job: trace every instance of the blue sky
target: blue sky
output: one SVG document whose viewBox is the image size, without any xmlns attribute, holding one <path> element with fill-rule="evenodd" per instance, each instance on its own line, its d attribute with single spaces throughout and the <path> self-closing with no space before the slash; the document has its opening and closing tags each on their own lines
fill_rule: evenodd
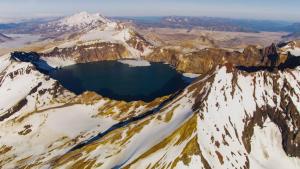
<svg viewBox="0 0 300 169">
<path fill-rule="evenodd" d="M 73 13 L 82 11 L 95 12 L 99 12 L 107 16 L 160 16 L 173 15 L 196 16 L 213 16 L 237 18 L 266 19 L 279 20 L 300 21 L 300 0 L 0 0 L 0 17 L 34 17 L 53 16 L 68 15 Z"/>
</svg>

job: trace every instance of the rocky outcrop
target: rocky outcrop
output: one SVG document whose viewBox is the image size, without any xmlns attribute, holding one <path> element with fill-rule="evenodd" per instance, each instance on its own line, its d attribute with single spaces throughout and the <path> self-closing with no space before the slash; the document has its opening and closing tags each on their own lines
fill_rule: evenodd
<svg viewBox="0 0 300 169">
<path fill-rule="evenodd" d="M 54 68 L 50 66 L 47 62 L 43 60 L 39 54 L 35 52 L 27 52 L 29 53 L 16 51 L 14 52 L 13 52 L 9 55 L 11 56 L 10 59 L 17 61 L 25 62 L 29 62 L 33 64 L 38 70 L 45 73 L 50 71 L 54 69 Z"/>
<path fill-rule="evenodd" d="M 280 61 L 279 55 L 277 51 L 277 46 L 276 48 L 275 44 L 272 44 L 272 45 L 263 49 L 262 48 L 262 53 L 261 57 L 262 55 L 261 61 L 263 66 L 267 66 L 274 67 L 279 65 L 279 61 Z"/>
<path fill-rule="evenodd" d="M 131 35 L 129 39 L 126 42 L 128 45 L 135 49 L 136 49 L 142 53 L 146 51 L 144 50 L 152 46 L 148 41 L 146 41 L 144 37 L 137 33 L 133 31 L 130 31 L 130 35 Z"/>
</svg>

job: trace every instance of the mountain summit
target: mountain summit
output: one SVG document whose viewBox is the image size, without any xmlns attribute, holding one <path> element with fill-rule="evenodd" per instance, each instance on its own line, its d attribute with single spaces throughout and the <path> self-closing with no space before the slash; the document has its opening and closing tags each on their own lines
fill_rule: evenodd
<svg viewBox="0 0 300 169">
<path fill-rule="evenodd" d="M 46 34 L 53 33 L 59 34 L 66 33 L 71 33 L 84 31 L 93 29 L 107 24 L 111 24 L 115 23 L 111 21 L 105 17 L 98 13 L 94 13 L 94 14 L 86 12 L 82 12 L 69 16 L 65 17 L 49 22 L 45 24 L 41 24 L 39 27 L 39 32 Z"/>
<path fill-rule="evenodd" d="M 98 13 L 93 14 L 86 12 L 81 12 L 76 14 L 75 14 L 71 16 L 64 18 L 58 21 L 59 25 L 63 26 L 74 27 L 84 27 L 94 25 L 96 25 L 100 23 L 106 23 L 110 22 L 109 20 L 100 14 Z"/>
</svg>

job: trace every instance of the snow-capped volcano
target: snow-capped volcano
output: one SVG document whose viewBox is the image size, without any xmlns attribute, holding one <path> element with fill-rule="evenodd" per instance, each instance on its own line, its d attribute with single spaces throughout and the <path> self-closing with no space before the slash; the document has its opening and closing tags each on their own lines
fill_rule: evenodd
<svg viewBox="0 0 300 169">
<path fill-rule="evenodd" d="M 49 22 L 45 24 L 41 24 L 39 27 L 40 31 L 39 32 L 46 34 L 54 34 L 61 35 L 64 33 L 73 33 L 90 30 L 106 24 L 113 23 L 110 20 L 98 13 L 94 13 L 94 14 L 86 12 L 81 12 L 73 15 Z"/>
<path fill-rule="evenodd" d="M 95 26 L 102 23 L 102 24 L 105 23 L 112 22 L 100 14 L 99 13 L 91 14 L 87 12 L 81 12 L 76 14 L 75 14 L 71 16 L 64 18 L 56 22 L 61 26 L 75 27 L 82 28 L 88 26 Z"/>
<path fill-rule="evenodd" d="M 74 61 L 71 63 L 78 63 L 104 60 L 110 58 L 110 59 L 133 58 L 138 58 L 151 52 L 152 45 L 149 43 L 133 29 L 117 22 L 111 21 L 99 14 L 90 14 L 86 12 L 82 12 L 72 16 L 66 17 L 57 21 L 51 22 L 46 25 L 42 25 L 43 31 L 52 36 L 56 36 L 59 41 L 54 42 L 58 45 L 51 48 L 48 48 L 40 53 L 48 63 L 54 66 L 64 66 L 69 65 L 69 61 L 66 65 L 64 60 Z"/>
</svg>

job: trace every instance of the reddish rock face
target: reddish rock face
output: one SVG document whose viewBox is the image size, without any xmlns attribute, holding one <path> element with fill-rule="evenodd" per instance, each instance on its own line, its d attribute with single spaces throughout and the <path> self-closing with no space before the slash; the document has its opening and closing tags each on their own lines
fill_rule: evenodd
<svg viewBox="0 0 300 169">
<path fill-rule="evenodd" d="M 70 58 L 74 60 L 78 63 L 83 63 L 95 61 L 110 60 L 116 60 L 128 55 L 126 49 L 123 45 L 114 43 L 104 42 L 102 43 L 97 43 L 89 45 L 74 46 L 74 47 L 59 49 L 60 48 L 55 48 L 54 50 L 49 53 L 41 53 L 40 55 L 43 57 L 53 57 Z"/>
<path fill-rule="evenodd" d="M 167 63 L 175 67 L 180 71 L 193 73 L 204 74 L 218 65 L 222 65 L 229 63 L 234 66 L 245 67 L 245 71 L 247 68 L 256 69 L 267 68 L 271 70 L 279 68 L 280 69 L 290 67 L 289 65 L 294 65 L 299 61 L 286 53 L 281 51 L 280 45 L 271 44 L 273 45 L 262 49 L 255 46 L 248 46 L 243 52 L 233 51 L 229 51 L 224 49 L 210 48 L 194 51 L 187 53 L 179 49 L 171 48 L 164 48 L 160 47 L 154 48 L 152 53 L 146 56 L 142 56 L 143 59 L 153 62 L 162 62 Z M 41 53 L 41 57 L 56 57 L 67 58 L 73 60 L 77 63 L 82 63 L 107 60 L 116 60 L 130 57 L 130 51 L 122 44 L 107 42 L 101 42 L 88 45 L 80 45 L 62 49 L 56 48 L 52 51 L 48 53 Z M 129 46 L 143 53 L 145 49 L 151 46 L 148 42 L 137 34 L 133 34 L 131 39 L 126 42 Z"/>
<path fill-rule="evenodd" d="M 261 49 L 255 46 L 249 46 L 245 48 L 243 52 L 234 51 L 232 52 L 227 50 L 221 49 L 212 48 L 204 49 L 188 53 L 183 53 L 182 51 L 173 49 L 164 49 L 158 48 L 151 54 L 145 57 L 144 59 L 155 62 L 166 62 L 176 67 L 179 71 L 195 73 L 204 74 L 210 70 L 214 67 L 218 65 L 223 65 L 227 63 L 230 63 L 236 66 L 253 67 L 267 67 L 274 68 L 286 63 L 288 58 L 286 54 L 281 53 L 278 51 L 278 47 L 273 43 L 271 46 Z"/>
<path fill-rule="evenodd" d="M 145 50 L 147 48 L 151 47 L 151 44 L 146 41 L 143 37 L 138 34 L 134 32 L 130 32 L 131 34 L 130 39 L 129 39 L 124 43 L 126 44 L 121 43 L 105 42 L 96 42 L 92 44 L 75 45 L 71 47 L 63 48 L 54 48 L 51 52 L 47 53 L 41 53 L 39 54 L 43 57 L 50 57 L 67 58 L 73 60 L 77 63 L 83 63 L 96 61 L 111 60 L 115 60 L 124 58 L 128 58 L 131 54 L 129 48 L 136 50 L 142 54 Z"/>
</svg>

